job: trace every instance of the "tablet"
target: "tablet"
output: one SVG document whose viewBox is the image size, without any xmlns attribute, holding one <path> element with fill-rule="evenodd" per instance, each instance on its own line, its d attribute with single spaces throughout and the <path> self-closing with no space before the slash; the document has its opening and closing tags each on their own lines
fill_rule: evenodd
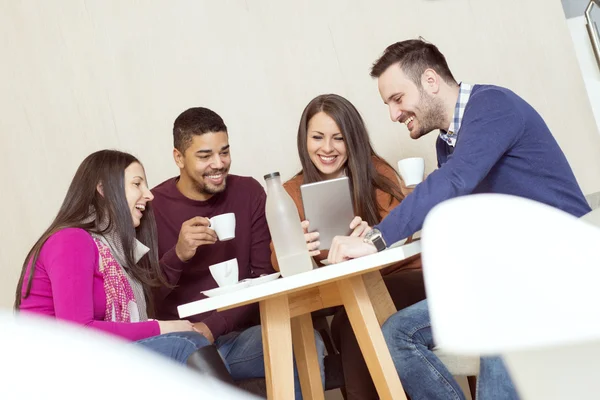
<svg viewBox="0 0 600 400">
<path fill-rule="evenodd" d="M 340 178 L 301 185 L 301 192 L 305 217 L 310 223 L 309 228 L 309 232 L 319 231 L 319 250 L 330 249 L 333 238 L 338 235 L 349 235 L 351 232 L 349 225 L 355 215 L 353 208 L 352 199 L 348 177 Z"/>
</svg>

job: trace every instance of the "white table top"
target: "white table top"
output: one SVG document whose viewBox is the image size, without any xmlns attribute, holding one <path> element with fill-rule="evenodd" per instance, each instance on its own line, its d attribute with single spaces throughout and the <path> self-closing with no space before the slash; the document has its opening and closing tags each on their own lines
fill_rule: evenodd
<svg viewBox="0 0 600 400">
<path fill-rule="evenodd" d="M 421 245 L 420 240 L 412 243 L 395 248 L 385 250 L 375 254 L 316 269 L 288 277 L 277 279 L 273 281 L 217 296 L 196 301 L 178 306 L 178 311 L 180 318 L 184 318 L 209 311 L 254 303 L 271 296 L 308 288 L 321 285 L 326 283 L 380 269 L 417 254 L 421 252 Z"/>
</svg>

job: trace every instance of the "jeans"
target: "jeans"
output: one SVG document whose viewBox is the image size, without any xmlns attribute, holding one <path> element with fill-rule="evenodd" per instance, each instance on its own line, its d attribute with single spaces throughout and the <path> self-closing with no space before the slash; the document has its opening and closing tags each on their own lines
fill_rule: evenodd
<svg viewBox="0 0 600 400">
<path fill-rule="evenodd" d="M 215 342 L 215 344 L 226 363 L 234 380 L 240 380 L 252 378 L 265 378 L 265 372 L 261 327 L 259 326 L 254 326 L 241 332 L 232 332 L 218 338 Z M 319 334 L 315 330 L 315 339 L 318 357 L 321 379 L 323 387 L 325 383 L 324 366 L 324 343 Z M 295 400 L 303 399 L 296 364 L 294 359 L 294 378 Z"/>
<path fill-rule="evenodd" d="M 462 400 L 466 399 L 463 392 L 458 384 L 444 365 L 433 353 L 434 345 L 428 309 L 427 300 L 422 301 L 398 312 L 390 317 L 383 326 L 382 330 L 393 360 L 405 390 L 412 400 L 447 400 L 451 399 Z M 500 357 L 481 357 L 480 372 L 477 385 L 477 400 L 506 400 L 519 399 L 504 363 Z"/>
<path fill-rule="evenodd" d="M 253 378 L 265 378 L 265 372 L 261 327 L 255 326 L 240 332 L 231 332 L 216 339 L 215 344 L 234 380 L 236 381 Z M 164 355 L 180 363 L 186 363 L 188 357 L 199 348 L 209 345 L 208 339 L 196 332 L 178 332 L 153 337 L 135 342 L 149 349 Z M 315 338 L 322 382 L 323 386 L 325 381 L 324 370 L 324 344 L 319 334 L 315 331 Z M 298 400 L 302 399 L 301 391 L 297 369 L 294 360 L 294 376 L 295 398 Z"/>
<path fill-rule="evenodd" d="M 202 334 L 195 332 L 175 332 L 152 337 L 135 342 L 135 344 L 146 348 L 169 358 L 181 364 L 185 364 L 190 355 L 199 349 L 210 344 L 208 340 Z"/>
</svg>

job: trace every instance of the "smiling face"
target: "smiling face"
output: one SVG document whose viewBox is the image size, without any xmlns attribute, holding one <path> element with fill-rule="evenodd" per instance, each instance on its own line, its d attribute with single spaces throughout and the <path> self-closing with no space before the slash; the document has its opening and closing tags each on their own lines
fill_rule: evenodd
<svg viewBox="0 0 600 400">
<path fill-rule="evenodd" d="M 378 88 L 383 101 L 388 106 L 391 120 L 407 125 L 411 138 L 417 139 L 436 129 L 447 129 L 449 126 L 444 126 L 445 114 L 443 101 L 437 97 L 439 90 L 438 76 L 435 72 L 429 69 L 424 72 L 419 87 L 402 70 L 397 63 L 385 70 L 378 79 Z"/>
<path fill-rule="evenodd" d="M 342 176 L 345 165 L 348 158 L 347 151 L 343 135 L 336 123 L 331 117 L 324 112 L 318 112 L 309 120 L 307 130 L 307 149 L 309 157 L 324 179 L 332 179 Z"/>
<path fill-rule="evenodd" d="M 197 200 L 207 200 L 215 194 L 225 191 L 226 186 L 226 180 L 231 165 L 230 150 L 227 132 L 210 132 L 198 135 L 194 135 L 189 146 L 185 150 L 184 154 L 174 148 L 174 158 L 180 170 L 180 179 L 178 183 L 178 188 L 186 197 Z"/>
<path fill-rule="evenodd" d="M 133 224 L 136 228 L 140 225 L 147 203 L 153 200 L 154 196 L 149 189 L 146 179 L 144 168 L 137 162 L 133 162 L 124 170 L 124 182 L 126 199 L 132 216 L 132 220 Z"/>
</svg>

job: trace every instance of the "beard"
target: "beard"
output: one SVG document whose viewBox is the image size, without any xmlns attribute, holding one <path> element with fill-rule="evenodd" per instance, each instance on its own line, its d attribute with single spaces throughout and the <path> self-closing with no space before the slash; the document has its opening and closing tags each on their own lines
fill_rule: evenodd
<svg viewBox="0 0 600 400">
<path fill-rule="evenodd" d="M 411 133 L 411 137 L 417 139 L 436 129 L 447 129 L 447 127 L 442 127 L 446 119 L 446 115 L 443 103 L 441 99 L 431 96 L 421 88 L 420 90 L 421 98 L 418 105 L 414 108 L 420 113 L 416 116 L 419 123 L 419 128 L 417 132 Z"/>
<path fill-rule="evenodd" d="M 217 194 L 223 192 L 226 188 L 226 180 L 224 180 L 224 182 L 220 185 L 216 186 L 214 185 L 201 182 L 195 181 L 195 186 L 198 191 L 199 192 L 205 194 L 210 194 L 212 195 Z"/>
<path fill-rule="evenodd" d="M 225 175 L 223 181 L 220 185 L 215 185 L 211 183 L 204 180 L 193 179 L 194 185 L 197 191 L 202 194 L 214 195 L 223 192 L 226 188 L 227 178 L 229 167 L 224 169 L 207 171 L 202 175 L 204 176 L 222 173 Z"/>
</svg>

